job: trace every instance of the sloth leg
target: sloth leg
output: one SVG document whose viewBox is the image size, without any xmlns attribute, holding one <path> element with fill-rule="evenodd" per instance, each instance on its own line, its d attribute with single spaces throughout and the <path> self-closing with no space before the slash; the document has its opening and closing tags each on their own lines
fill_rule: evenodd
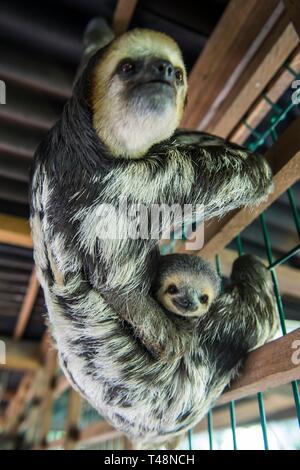
<svg viewBox="0 0 300 470">
<path fill-rule="evenodd" d="M 279 326 L 279 317 L 275 301 L 273 290 L 273 286 L 269 272 L 265 266 L 257 257 L 250 255 L 243 255 L 236 259 L 233 265 L 231 277 L 232 282 L 239 288 L 240 296 L 242 302 L 248 302 L 249 309 L 253 309 L 253 312 L 257 320 L 257 338 L 255 344 L 249 346 L 255 348 L 263 344 L 274 336 Z"/>
<path fill-rule="evenodd" d="M 247 254 L 238 258 L 234 263 L 231 277 L 232 283 L 217 300 L 207 314 L 200 322 L 198 326 L 198 343 L 210 363 L 216 371 L 214 380 L 218 381 L 233 375 L 240 366 L 247 352 L 262 345 L 273 337 L 278 327 L 278 313 L 276 307 L 269 273 L 265 266 L 255 257 Z"/>
</svg>

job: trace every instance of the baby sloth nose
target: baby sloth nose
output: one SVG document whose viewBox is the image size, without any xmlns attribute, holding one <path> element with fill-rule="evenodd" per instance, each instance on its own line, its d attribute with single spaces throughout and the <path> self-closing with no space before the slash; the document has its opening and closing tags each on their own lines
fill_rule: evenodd
<svg viewBox="0 0 300 470">
<path fill-rule="evenodd" d="M 176 303 L 185 310 L 194 311 L 197 309 L 198 305 L 198 304 L 194 299 L 189 296 L 183 296 L 181 297 L 177 297 L 176 299 Z"/>
<path fill-rule="evenodd" d="M 152 74 L 154 79 L 166 81 L 170 83 L 170 84 L 173 82 L 175 73 L 174 72 L 174 68 L 172 64 L 168 61 L 160 59 L 157 59 L 151 62 L 151 68 Z"/>
</svg>

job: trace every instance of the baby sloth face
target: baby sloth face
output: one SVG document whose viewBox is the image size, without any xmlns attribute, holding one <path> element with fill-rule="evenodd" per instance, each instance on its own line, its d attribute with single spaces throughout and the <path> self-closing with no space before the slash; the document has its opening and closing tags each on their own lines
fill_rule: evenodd
<svg viewBox="0 0 300 470">
<path fill-rule="evenodd" d="M 198 257 L 187 255 L 168 255 L 163 257 L 159 267 L 158 278 L 155 284 L 154 293 L 157 300 L 169 311 L 182 316 L 191 317 L 198 317 L 205 314 L 208 310 L 220 291 L 220 280 L 217 274 L 210 264 Z"/>
</svg>

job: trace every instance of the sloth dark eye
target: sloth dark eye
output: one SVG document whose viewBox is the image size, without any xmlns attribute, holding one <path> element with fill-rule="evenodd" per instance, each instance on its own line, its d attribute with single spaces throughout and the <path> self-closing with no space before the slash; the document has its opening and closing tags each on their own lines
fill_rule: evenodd
<svg viewBox="0 0 300 470">
<path fill-rule="evenodd" d="M 201 298 L 199 299 L 201 304 L 207 304 L 209 299 L 208 295 L 205 294 L 199 297 Z"/>
<path fill-rule="evenodd" d="M 122 74 L 127 75 L 135 71 L 135 67 L 134 63 L 130 60 L 124 60 L 119 66 L 119 70 Z"/>
<path fill-rule="evenodd" d="M 167 292 L 172 295 L 178 293 L 178 287 L 177 289 L 176 285 L 172 284 L 169 287 L 168 285 Z"/>
<path fill-rule="evenodd" d="M 183 82 L 183 73 L 181 69 L 176 69 L 175 74 L 175 76 L 178 82 Z"/>
</svg>

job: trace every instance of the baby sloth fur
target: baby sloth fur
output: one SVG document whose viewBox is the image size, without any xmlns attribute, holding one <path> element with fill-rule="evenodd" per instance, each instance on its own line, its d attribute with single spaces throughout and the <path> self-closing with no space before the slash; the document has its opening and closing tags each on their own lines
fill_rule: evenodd
<svg viewBox="0 0 300 470">
<path fill-rule="evenodd" d="M 31 176 L 31 224 L 37 273 L 45 295 L 49 326 L 59 354 L 61 366 L 73 387 L 106 419 L 132 439 L 145 444 L 163 441 L 192 427 L 200 420 L 238 370 L 247 351 L 262 344 L 273 334 L 276 323 L 273 299 L 267 271 L 260 262 L 250 256 L 242 257 L 233 265 L 232 286 L 212 303 L 208 311 L 200 315 L 196 323 L 180 315 L 169 314 L 150 293 L 160 262 L 157 239 L 127 236 L 136 225 L 143 226 L 145 219 L 134 220 L 122 211 L 116 219 L 114 210 L 125 197 L 130 210 L 140 203 L 150 214 L 152 205 L 194 204 L 193 218 L 198 218 L 197 205 L 205 206 L 205 218 L 221 215 L 236 207 L 257 205 L 267 197 L 272 188 L 272 173 L 265 159 L 223 139 L 203 133 L 178 129 L 187 96 L 187 77 L 180 50 L 172 39 L 161 33 L 140 29 L 130 31 L 97 51 L 97 44 L 91 45 L 82 69 L 60 119 L 44 138 L 36 152 Z M 204 295 L 210 296 L 215 282 L 205 287 Z M 120 237 L 110 236 L 117 223 Z M 164 232 L 165 227 L 153 226 L 149 227 Z"/>
</svg>

